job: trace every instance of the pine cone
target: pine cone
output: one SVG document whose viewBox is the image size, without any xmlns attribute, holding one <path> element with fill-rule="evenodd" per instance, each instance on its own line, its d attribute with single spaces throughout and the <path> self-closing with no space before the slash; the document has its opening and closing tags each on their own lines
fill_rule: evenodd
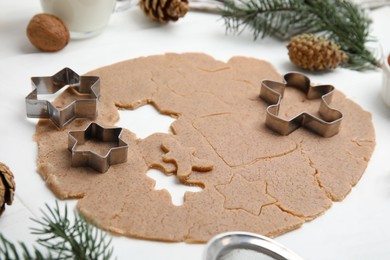
<svg viewBox="0 0 390 260">
<path fill-rule="evenodd" d="M 5 204 L 11 205 L 13 201 L 14 194 L 15 188 L 14 177 L 12 173 L 6 165 L 0 162 L 0 215 L 2 214 L 5 209 Z"/>
<path fill-rule="evenodd" d="M 334 69 L 340 64 L 347 62 L 348 58 L 345 52 L 342 51 L 338 45 L 324 37 L 317 36 L 313 34 L 302 34 L 292 38 L 287 46 L 290 59 L 292 63 L 304 69 L 309 70 L 321 70 Z"/>
<path fill-rule="evenodd" d="M 144 13 L 148 16 L 153 20 L 163 23 L 167 23 L 170 21 L 176 21 L 180 18 L 185 16 L 185 15 L 189 9 L 189 0 L 140 0 L 140 6 Z"/>
</svg>

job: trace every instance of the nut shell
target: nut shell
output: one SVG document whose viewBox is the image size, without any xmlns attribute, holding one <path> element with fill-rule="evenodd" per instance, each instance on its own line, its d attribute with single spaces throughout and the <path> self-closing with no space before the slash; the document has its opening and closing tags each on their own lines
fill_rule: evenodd
<svg viewBox="0 0 390 260">
<path fill-rule="evenodd" d="M 12 173 L 6 165 L 0 162 L 0 215 L 2 214 L 5 209 L 5 204 L 11 205 L 12 204 L 15 190 L 15 186 L 14 177 Z"/>
<path fill-rule="evenodd" d="M 70 39 L 70 35 L 69 31 L 63 21 L 57 17 L 53 15 L 49 14 L 36 14 L 30 21 L 27 27 L 27 36 L 30 41 L 34 46 L 43 51 L 49 52 L 53 52 L 58 51 L 64 48 L 68 43 Z"/>
</svg>

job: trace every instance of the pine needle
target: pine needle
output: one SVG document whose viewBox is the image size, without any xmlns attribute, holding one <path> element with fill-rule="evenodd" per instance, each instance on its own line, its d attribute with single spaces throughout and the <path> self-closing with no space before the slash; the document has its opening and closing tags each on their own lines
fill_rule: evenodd
<svg viewBox="0 0 390 260">
<path fill-rule="evenodd" d="M 361 9 L 358 5 L 346 0 L 225 0 L 222 13 L 227 31 L 240 34 L 243 30 L 251 30 L 255 39 L 270 36 L 282 39 L 288 39 L 295 35 L 303 33 L 310 33 L 319 34 L 325 36 L 340 46 L 340 47 L 349 57 L 348 62 L 342 66 L 355 70 L 362 70 L 373 69 L 380 67 L 380 63 L 372 52 L 366 45 L 374 40 L 369 35 L 371 21 L 363 9 Z"/>
<path fill-rule="evenodd" d="M 111 239 L 108 239 L 107 234 L 90 224 L 81 216 L 75 214 L 72 223 L 69 219 L 67 206 L 61 211 L 57 201 L 55 207 L 51 208 L 46 203 L 46 211 L 41 210 L 42 215 L 41 219 L 31 219 L 40 226 L 31 229 L 32 233 L 39 237 L 36 242 L 43 247 L 47 249 L 48 253 L 43 253 L 34 247 L 32 254 L 24 243 L 20 242 L 16 245 L 7 240 L 1 233 L 0 235 L 0 259 L 11 259 L 15 260 L 24 259 L 62 259 L 91 260 L 98 259 L 107 260 L 111 258 L 114 250 L 111 246 Z"/>
</svg>

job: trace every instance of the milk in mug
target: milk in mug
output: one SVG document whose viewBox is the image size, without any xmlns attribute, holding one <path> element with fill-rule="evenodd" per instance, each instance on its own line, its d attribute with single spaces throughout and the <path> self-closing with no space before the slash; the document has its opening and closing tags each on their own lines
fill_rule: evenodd
<svg viewBox="0 0 390 260">
<path fill-rule="evenodd" d="M 115 6 L 116 0 L 41 0 L 41 5 L 44 12 L 47 13 L 52 14 L 60 18 L 66 25 L 74 38 L 80 38 L 93 36 L 100 33 L 107 24 Z"/>
</svg>

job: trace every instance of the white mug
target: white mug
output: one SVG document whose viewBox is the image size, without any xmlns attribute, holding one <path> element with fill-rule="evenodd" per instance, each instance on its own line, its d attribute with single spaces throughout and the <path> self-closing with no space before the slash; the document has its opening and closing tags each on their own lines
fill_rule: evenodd
<svg viewBox="0 0 390 260">
<path fill-rule="evenodd" d="M 54 15 L 60 18 L 68 28 L 73 39 L 80 39 L 94 36 L 102 32 L 104 28 L 108 23 L 111 14 L 116 11 L 127 10 L 131 5 L 132 0 L 40 0 L 43 11 L 46 13 Z"/>
<path fill-rule="evenodd" d="M 389 65 L 390 59 L 390 53 L 388 57 L 387 55 L 384 59 L 383 64 L 383 71 L 382 90 L 382 96 L 383 100 L 386 104 L 386 105 L 390 106 L 390 63 Z"/>
</svg>

